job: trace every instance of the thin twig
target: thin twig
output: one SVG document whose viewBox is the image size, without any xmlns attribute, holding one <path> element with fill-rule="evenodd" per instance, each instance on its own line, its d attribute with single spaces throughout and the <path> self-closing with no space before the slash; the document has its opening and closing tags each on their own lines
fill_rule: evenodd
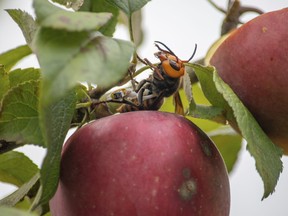
<svg viewBox="0 0 288 216">
<path fill-rule="evenodd" d="M 215 8 L 221 12 L 225 14 L 226 14 L 226 10 L 224 10 L 224 9 L 220 7 L 211 0 L 208 0 L 209 3 Z"/>
</svg>

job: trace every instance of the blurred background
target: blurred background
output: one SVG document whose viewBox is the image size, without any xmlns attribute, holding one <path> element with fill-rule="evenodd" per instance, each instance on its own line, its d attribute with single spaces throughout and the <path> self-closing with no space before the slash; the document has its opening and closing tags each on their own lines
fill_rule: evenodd
<svg viewBox="0 0 288 216">
<path fill-rule="evenodd" d="M 204 57 L 207 51 L 214 41 L 219 38 L 221 25 L 224 15 L 213 7 L 207 0 L 152 0 L 143 8 L 143 20 L 144 40 L 139 50 L 139 55 L 155 61 L 153 54 L 155 50 L 153 43 L 156 40 L 162 41 L 167 45 L 182 59 L 187 59 L 193 51 L 195 42 L 198 46 L 198 50 L 194 58 L 196 60 Z M 231 193 L 231 216 L 253 216 L 257 215 L 266 216 L 288 216 L 288 207 L 287 203 L 288 197 L 288 157 L 283 157 L 284 170 L 281 175 L 275 192 L 265 200 L 261 201 L 264 189 L 262 181 L 255 168 L 255 162 L 246 149 L 246 145 L 243 145 L 236 166 L 230 175 Z M 3 9 L 22 9 L 33 15 L 32 0 L 0 0 L 0 53 L 26 43 L 19 28 Z M 257 7 L 266 12 L 280 9 L 288 6 L 288 0 L 241 0 L 242 5 Z M 45 154 L 45 150 L 36 146 L 31 145 L 16 149 L 23 152 L 28 156 L 40 167 Z M 18 66 L 23 68 L 28 67 L 39 67 L 35 57 L 31 56 L 22 61 Z M 15 190 L 16 188 L 10 185 L 0 183 L 0 199 Z M 118 38 L 127 39 L 129 38 L 127 30 L 123 26 L 119 26 L 114 36 Z M 221 7 L 226 8 L 227 0 L 215 0 L 214 2 Z M 243 17 L 242 20 L 244 22 L 253 18 L 256 14 L 250 13 Z"/>
</svg>

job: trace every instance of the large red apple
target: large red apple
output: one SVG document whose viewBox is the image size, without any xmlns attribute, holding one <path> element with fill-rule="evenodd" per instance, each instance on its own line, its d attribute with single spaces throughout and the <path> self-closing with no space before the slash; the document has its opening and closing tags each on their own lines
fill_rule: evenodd
<svg viewBox="0 0 288 216">
<path fill-rule="evenodd" d="M 211 140 L 193 124 L 184 118 L 177 115 L 155 111 L 139 111 L 106 117 L 88 124 L 79 130 L 69 139 L 64 147 L 61 164 L 60 182 L 56 194 L 50 202 L 52 216 L 181 216 L 229 216 L 230 196 L 228 175 L 221 156 Z"/>
<path fill-rule="evenodd" d="M 234 91 L 252 113 L 263 129 L 274 142 L 284 148 L 288 155 L 288 8 L 284 9 L 267 13 L 257 17 L 233 32 L 219 47 L 211 58 L 210 63 L 216 67 L 220 76 Z"/>
</svg>

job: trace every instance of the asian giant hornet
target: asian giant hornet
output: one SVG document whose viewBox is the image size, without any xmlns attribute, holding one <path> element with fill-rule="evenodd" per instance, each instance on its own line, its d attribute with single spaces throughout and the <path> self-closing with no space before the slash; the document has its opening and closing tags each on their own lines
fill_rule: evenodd
<svg viewBox="0 0 288 216">
<path fill-rule="evenodd" d="M 193 53 L 189 59 L 185 61 L 179 59 L 172 50 L 171 50 L 163 43 L 159 41 L 155 41 L 155 46 L 160 50 L 153 55 L 160 60 L 160 64 L 154 65 L 146 59 L 137 58 L 146 65 L 147 65 L 152 69 L 153 73 L 146 79 L 141 80 L 135 87 L 133 97 L 131 97 L 131 91 L 129 91 L 129 95 L 127 94 L 125 89 L 120 89 L 115 91 L 110 94 L 111 99 L 106 102 L 124 103 L 116 110 L 119 112 L 126 112 L 140 110 L 158 110 L 163 103 L 165 97 L 168 97 L 175 94 L 175 100 L 179 102 L 180 98 L 178 91 L 181 79 L 185 73 L 185 67 L 184 63 L 189 62 L 194 56 L 196 52 L 197 48 L 196 43 Z M 166 49 L 162 49 L 159 44 L 163 46 Z M 136 82 L 134 79 L 132 82 Z"/>
<path fill-rule="evenodd" d="M 137 85 L 136 92 L 138 92 L 138 99 L 140 110 L 144 102 L 143 97 L 143 92 L 147 89 L 156 97 L 152 98 L 154 102 L 148 109 L 156 110 L 160 108 L 159 105 L 160 103 L 162 105 L 161 101 L 166 97 L 170 96 L 177 92 L 180 84 L 180 79 L 185 73 L 185 67 L 184 63 L 188 62 L 193 58 L 195 54 L 197 49 L 197 45 L 196 44 L 193 53 L 189 59 L 185 61 L 179 59 L 175 53 L 168 48 L 165 44 L 159 41 L 155 41 L 155 44 L 159 51 L 154 54 L 156 58 L 160 59 L 160 63 L 156 66 L 152 65 L 147 59 L 141 60 L 140 61 L 148 65 L 153 69 L 153 73 L 148 78 L 143 80 Z M 158 44 L 160 44 L 166 48 L 166 50 L 162 49 Z"/>
</svg>

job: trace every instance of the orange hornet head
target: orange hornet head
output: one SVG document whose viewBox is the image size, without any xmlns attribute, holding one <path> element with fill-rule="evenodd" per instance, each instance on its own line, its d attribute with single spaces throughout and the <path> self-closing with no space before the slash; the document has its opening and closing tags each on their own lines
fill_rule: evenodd
<svg viewBox="0 0 288 216">
<path fill-rule="evenodd" d="M 184 63 L 186 63 L 190 61 L 194 56 L 196 52 L 197 46 L 196 44 L 195 47 L 194 51 L 192 55 L 187 61 L 183 61 L 178 58 L 164 43 L 158 41 L 154 41 L 156 46 L 159 50 L 159 52 L 156 52 L 154 55 L 160 60 L 165 73 L 170 77 L 173 78 L 179 78 L 184 75 L 185 72 L 185 68 Z M 164 46 L 167 50 L 165 50 L 161 49 L 157 43 L 158 43 Z"/>
</svg>

